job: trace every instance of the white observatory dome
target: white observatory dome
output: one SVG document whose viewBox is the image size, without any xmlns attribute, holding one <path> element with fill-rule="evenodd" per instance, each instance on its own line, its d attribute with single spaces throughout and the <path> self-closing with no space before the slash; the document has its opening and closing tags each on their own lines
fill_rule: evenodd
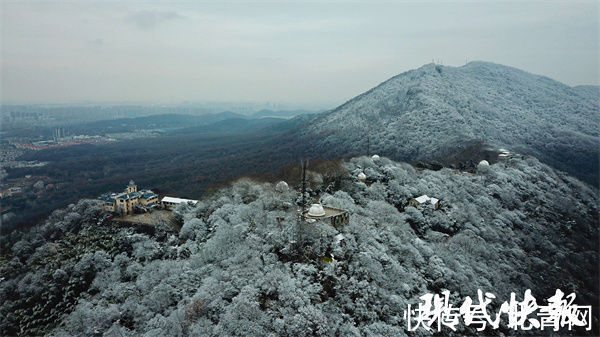
<svg viewBox="0 0 600 337">
<path fill-rule="evenodd" d="M 276 185 L 275 187 L 276 191 L 280 192 L 284 192 L 288 191 L 289 187 L 287 183 L 284 181 L 279 181 Z"/>
<path fill-rule="evenodd" d="M 376 154 L 371 157 L 373 160 L 376 160 L 380 158 L 380 156 Z"/>
<path fill-rule="evenodd" d="M 322 205 L 318 204 L 312 204 L 308 212 L 308 215 L 313 216 L 321 216 L 325 215 L 325 212 Z"/>
<path fill-rule="evenodd" d="M 479 167 L 488 166 L 490 165 L 488 161 L 484 160 L 480 161 L 478 165 Z"/>
<path fill-rule="evenodd" d="M 361 171 L 358 175 L 358 179 L 362 181 L 365 181 L 366 179 L 366 175 L 362 172 Z"/>
</svg>

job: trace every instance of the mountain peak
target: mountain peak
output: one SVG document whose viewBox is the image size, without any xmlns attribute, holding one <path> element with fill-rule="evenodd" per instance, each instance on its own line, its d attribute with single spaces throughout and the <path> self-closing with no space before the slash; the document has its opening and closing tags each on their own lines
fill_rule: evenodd
<svg viewBox="0 0 600 337">
<path fill-rule="evenodd" d="M 541 160 L 590 182 L 598 181 L 598 149 L 600 145 L 600 93 L 590 88 L 574 88 L 543 76 L 535 75 L 519 69 L 490 62 L 474 61 L 459 67 L 446 66 L 430 63 L 395 76 L 314 120 L 303 131 L 314 143 L 312 148 L 322 155 L 335 156 L 366 152 L 367 136 L 370 135 L 371 150 L 398 160 L 421 160 L 438 158 L 460 150 L 472 140 L 484 141 L 493 146 L 512 148 L 522 153 L 535 155 Z M 572 146 L 577 143 L 578 152 L 563 150 Z M 571 163 L 586 163 L 575 168 Z"/>
</svg>

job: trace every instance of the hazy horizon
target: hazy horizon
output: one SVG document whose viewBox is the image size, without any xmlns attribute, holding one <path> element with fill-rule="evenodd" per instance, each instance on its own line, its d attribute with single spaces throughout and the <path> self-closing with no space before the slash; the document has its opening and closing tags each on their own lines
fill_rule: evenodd
<svg viewBox="0 0 600 337">
<path fill-rule="evenodd" d="M 400 73 L 420 67 L 435 60 L 450 66 L 459 66 L 474 60 L 494 62 L 552 78 L 568 85 L 600 85 L 598 41 L 598 2 L 585 1 L 569 2 L 442 2 L 418 3 L 292 3 L 224 3 L 178 4 L 137 2 L 127 3 L 30 3 L 2 2 L 1 104 L 170 104 L 214 102 L 276 102 L 294 107 L 313 106 L 313 109 L 334 107 Z"/>
</svg>

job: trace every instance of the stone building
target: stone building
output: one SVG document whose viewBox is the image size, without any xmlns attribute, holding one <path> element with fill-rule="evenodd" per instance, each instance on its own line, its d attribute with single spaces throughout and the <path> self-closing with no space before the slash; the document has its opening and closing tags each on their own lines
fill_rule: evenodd
<svg viewBox="0 0 600 337">
<path fill-rule="evenodd" d="M 98 198 L 100 205 L 104 210 L 112 212 L 119 213 L 124 215 L 129 214 L 133 214 L 135 209 L 137 208 L 143 211 L 146 211 L 159 205 L 158 200 L 158 196 L 150 190 L 142 190 L 138 191 L 137 186 L 133 180 L 131 180 L 124 191 L 120 193 L 105 193 Z"/>
</svg>

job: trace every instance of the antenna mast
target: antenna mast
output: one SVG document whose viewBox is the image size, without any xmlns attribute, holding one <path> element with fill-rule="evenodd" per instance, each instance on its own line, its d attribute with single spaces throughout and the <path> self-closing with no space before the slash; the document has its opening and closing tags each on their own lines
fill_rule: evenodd
<svg viewBox="0 0 600 337">
<path fill-rule="evenodd" d="M 302 196 L 302 212 L 301 214 L 303 218 L 304 214 L 306 206 L 306 195 L 305 197 L 306 189 L 306 171 L 308 163 L 308 160 L 301 160 L 302 174 L 302 186 L 301 190 Z"/>
</svg>

